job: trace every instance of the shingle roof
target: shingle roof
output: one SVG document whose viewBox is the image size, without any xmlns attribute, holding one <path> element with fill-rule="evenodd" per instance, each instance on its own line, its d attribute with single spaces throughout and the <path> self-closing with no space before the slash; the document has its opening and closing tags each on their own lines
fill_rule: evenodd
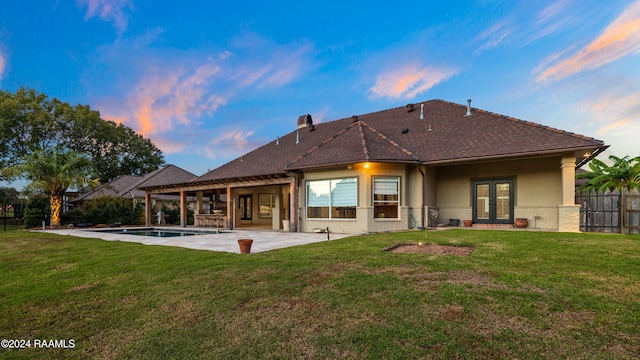
<svg viewBox="0 0 640 360">
<path fill-rule="evenodd" d="M 286 171 L 321 167 L 367 161 L 433 164 L 442 164 L 489 159 L 539 155 L 581 150 L 593 150 L 605 147 L 603 142 L 593 138 L 571 133 L 534 123 L 474 108 L 471 116 L 466 116 L 466 106 L 440 100 L 424 101 L 424 119 L 420 119 L 420 103 L 318 124 L 292 132 L 199 177 L 193 181 L 206 181 L 244 177 L 282 174 Z"/>
<path fill-rule="evenodd" d="M 84 201 L 93 199 L 104 196 L 109 196 L 124 197 L 128 198 L 132 196 L 138 198 L 145 196 L 145 192 L 139 189 L 143 187 L 168 185 L 178 183 L 184 183 L 194 179 L 195 175 L 185 170 L 174 165 L 170 164 L 162 168 L 157 169 L 143 176 L 130 176 L 126 175 L 118 177 L 110 182 L 99 187 L 94 191 L 83 195 L 73 201 Z"/>
</svg>

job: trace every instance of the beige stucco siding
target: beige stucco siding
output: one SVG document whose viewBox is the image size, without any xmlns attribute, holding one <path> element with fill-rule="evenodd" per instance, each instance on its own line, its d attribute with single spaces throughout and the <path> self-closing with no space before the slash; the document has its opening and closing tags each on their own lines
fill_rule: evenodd
<svg viewBox="0 0 640 360">
<path fill-rule="evenodd" d="M 472 179 L 502 178 L 514 178 L 515 195 L 514 217 L 528 217 L 531 226 L 547 229 L 558 229 L 558 206 L 562 204 L 562 187 L 561 158 L 557 156 L 543 158 L 493 162 L 439 167 L 437 179 L 437 205 L 440 210 L 440 222 L 448 223 L 449 219 L 472 219 Z"/>
<path fill-rule="evenodd" d="M 422 226 L 423 185 L 427 189 L 423 205 L 438 208 L 440 214 L 439 223 L 448 224 L 450 219 L 472 219 L 472 184 L 473 180 L 504 178 L 512 179 L 514 188 L 514 218 L 524 217 L 528 219 L 531 227 L 554 230 L 563 229 L 558 220 L 562 218 L 572 219 L 573 213 L 567 209 L 568 216 L 560 216 L 559 207 L 563 205 L 563 193 L 562 156 L 551 157 L 477 163 L 446 166 L 426 166 L 394 164 L 371 163 L 369 169 L 360 164 L 319 171 L 309 171 L 305 172 L 299 188 L 299 217 L 300 231 L 308 232 L 329 227 L 331 232 L 353 233 L 403 230 Z M 355 177 L 358 183 L 358 199 L 355 219 L 307 219 L 306 208 L 306 181 L 336 179 Z M 400 177 L 400 200 L 399 219 L 383 219 L 373 217 L 372 182 L 374 177 Z"/>
</svg>

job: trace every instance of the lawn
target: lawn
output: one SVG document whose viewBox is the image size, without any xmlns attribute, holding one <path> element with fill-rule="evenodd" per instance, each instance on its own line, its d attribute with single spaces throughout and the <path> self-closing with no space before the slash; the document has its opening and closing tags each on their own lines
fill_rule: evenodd
<svg viewBox="0 0 640 360">
<path fill-rule="evenodd" d="M 428 232 L 428 243 L 474 247 L 470 256 L 394 253 L 382 250 L 401 243 L 425 242 L 425 231 L 368 235 L 254 254 L 233 254 L 87 239 L 17 231 L 0 233 L 0 338 L 32 340 L 73 340 L 73 349 L 0 349 L 0 358 L 280 358 L 444 358 L 636 358 L 640 356 L 640 236 L 501 231 L 450 230 Z"/>
</svg>

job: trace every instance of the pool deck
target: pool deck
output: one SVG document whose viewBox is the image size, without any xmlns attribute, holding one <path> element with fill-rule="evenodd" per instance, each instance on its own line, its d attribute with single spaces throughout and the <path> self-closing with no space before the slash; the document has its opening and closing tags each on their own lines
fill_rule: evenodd
<svg viewBox="0 0 640 360">
<path fill-rule="evenodd" d="M 288 247 L 328 241 L 326 233 L 306 233 L 265 230 L 247 230 L 241 229 L 223 230 L 218 234 L 206 234 L 189 236 L 169 237 L 160 237 L 118 234 L 102 232 L 98 229 L 74 229 L 45 230 L 49 233 L 89 238 L 96 238 L 108 241 L 117 241 L 141 243 L 147 245 L 178 246 L 192 249 L 216 251 L 235 253 L 240 253 L 239 246 L 236 240 L 243 239 L 254 239 L 250 253 L 263 252 Z M 174 227 L 152 227 L 156 229 L 160 229 L 169 231 L 184 230 L 212 231 L 212 228 L 204 228 L 190 227 L 186 228 Z M 329 233 L 330 240 L 337 240 L 357 234 L 347 234 Z M 118 228 L 111 228 L 106 230 L 115 230 Z"/>
</svg>

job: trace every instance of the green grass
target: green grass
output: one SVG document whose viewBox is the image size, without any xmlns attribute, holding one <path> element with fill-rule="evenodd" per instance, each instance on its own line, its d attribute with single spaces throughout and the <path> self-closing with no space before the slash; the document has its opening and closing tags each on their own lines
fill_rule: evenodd
<svg viewBox="0 0 640 360">
<path fill-rule="evenodd" d="M 453 230 L 427 233 L 429 243 L 475 247 L 470 257 L 424 254 L 400 254 L 381 251 L 391 245 L 424 241 L 424 231 L 361 236 L 262 253 L 244 255 L 106 241 L 15 231 L 0 234 L 0 339 L 75 339 L 74 349 L 0 349 L 0 358 L 279 358 L 599 358 L 636 358 L 640 356 L 640 236 L 600 235 L 533 232 Z"/>
</svg>

